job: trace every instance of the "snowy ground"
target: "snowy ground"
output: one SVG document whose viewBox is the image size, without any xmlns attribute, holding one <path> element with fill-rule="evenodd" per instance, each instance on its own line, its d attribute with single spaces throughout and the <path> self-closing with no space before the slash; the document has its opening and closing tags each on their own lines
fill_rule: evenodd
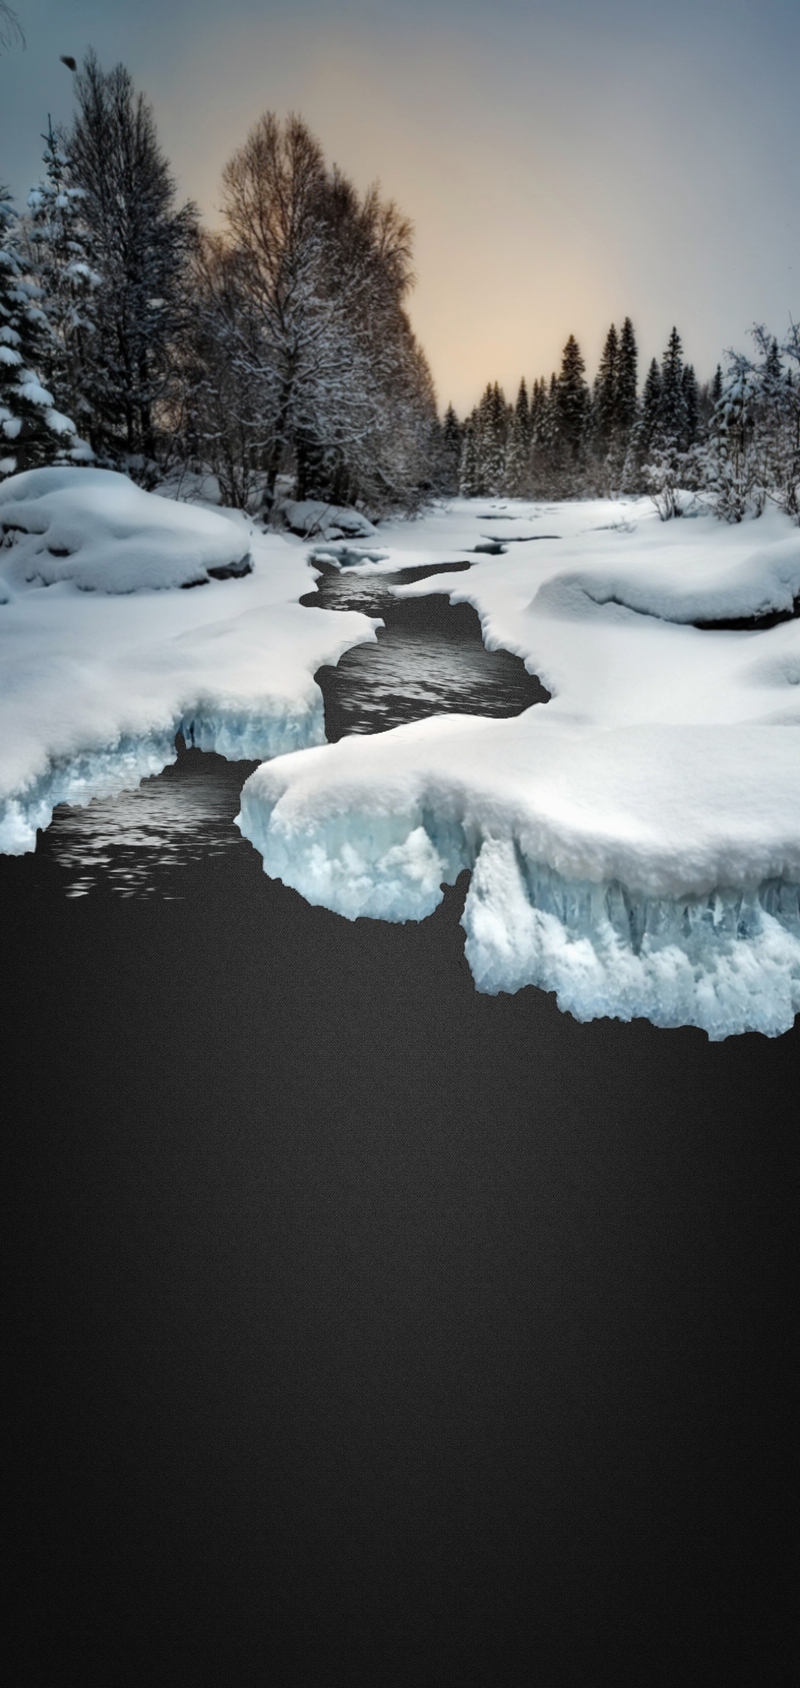
<svg viewBox="0 0 800 1688">
<path fill-rule="evenodd" d="M 141 492 L 122 477 L 76 469 L 39 471 L 9 479 L 0 489 L 0 526 L 9 527 L 0 557 L 0 851 L 19 853 L 35 848 L 36 828 L 48 826 L 56 802 L 78 803 L 133 786 L 174 760 L 177 729 L 196 745 L 236 759 L 256 759 L 324 741 L 324 706 L 312 675 L 322 663 L 335 662 L 347 647 L 374 636 L 372 621 L 361 615 L 305 609 L 296 600 L 313 586 L 301 540 L 259 534 L 246 518 L 178 504 Z M 220 580 L 209 571 L 240 567 L 246 557 L 250 573 Z"/>
<path fill-rule="evenodd" d="M 659 1025 L 698 1024 L 714 1038 L 753 1027 L 773 1035 L 789 1027 L 800 1003 L 800 931 L 796 885 L 800 878 L 800 622 L 752 632 L 701 631 L 688 622 L 788 610 L 800 590 L 800 532 L 777 513 L 732 529 L 707 517 L 662 524 L 646 502 L 616 510 L 601 502 L 549 507 L 473 504 L 379 531 L 384 560 L 355 567 L 383 569 L 467 555 L 486 537 L 508 542 L 506 555 L 476 557 L 468 575 L 447 575 L 398 589 L 407 593 L 438 591 L 476 606 L 489 648 L 503 646 L 519 654 L 553 694 L 552 702 L 509 721 L 485 721 L 449 716 L 294 756 L 258 770 L 243 792 L 241 825 L 264 856 L 265 868 L 316 901 L 351 917 L 422 918 L 440 901 L 440 883 L 473 868 L 464 919 L 468 957 L 478 988 L 492 992 L 534 983 L 557 991 L 560 1004 L 578 1017 L 646 1015 Z"/>
<path fill-rule="evenodd" d="M 479 989 L 491 992 L 541 984 L 578 1017 L 646 1015 L 660 1025 L 697 1024 L 714 1039 L 753 1027 L 774 1036 L 789 1026 L 800 1004 L 800 621 L 749 632 L 700 630 L 690 623 L 789 610 L 800 593 L 800 531 L 777 513 L 731 528 L 704 517 L 661 524 L 649 505 L 455 503 L 415 522 L 381 524 L 377 537 L 316 547 L 361 572 L 469 559 L 470 572 L 429 578 L 399 592 L 441 592 L 476 606 L 488 647 L 515 651 L 552 692 L 552 701 L 507 721 L 452 715 L 326 746 L 315 669 L 374 634 L 366 617 L 304 608 L 296 601 L 312 585 L 303 540 L 258 535 L 245 519 L 178 506 L 144 495 L 139 552 L 129 526 L 120 531 L 84 471 L 67 471 L 72 508 L 58 511 L 58 487 L 29 486 L 20 521 L 19 476 L 0 491 L 0 524 L 15 506 L 17 531 L 0 563 L 0 849 L 29 850 L 57 801 L 76 801 L 132 783 L 171 760 L 178 726 L 199 744 L 236 757 L 271 757 L 244 786 L 240 825 L 262 853 L 267 871 L 342 914 L 400 920 L 425 917 L 464 866 L 473 869 L 464 917 L 468 958 Z M 185 592 L 179 583 L 246 558 L 253 572 Z M 489 540 L 507 545 L 504 556 L 477 553 Z"/>
</svg>

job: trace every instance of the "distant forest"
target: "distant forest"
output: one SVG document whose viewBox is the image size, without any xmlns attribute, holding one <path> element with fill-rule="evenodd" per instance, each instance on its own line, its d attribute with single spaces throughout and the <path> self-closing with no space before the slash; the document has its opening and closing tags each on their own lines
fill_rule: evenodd
<svg viewBox="0 0 800 1688">
<path fill-rule="evenodd" d="M 795 326 L 781 342 L 757 326 L 752 356 L 730 352 L 710 383 L 699 386 L 674 328 L 660 362 L 652 360 L 640 392 L 636 339 L 630 318 L 608 332 L 597 375 L 590 385 L 577 339 L 569 336 L 558 373 L 521 384 L 513 404 L 494 382 L 464 421 L 449 407 L 441 421 L 430 371 L 405 307 L 412 283 L 412 224 L 376 187 L 361 195 L 341 170 L 327 165 L 321 147 L 301 117 L 262 116 L 222 171 L 222 228 L 204 231 L 194 204 L 176 205 L 175 186 L 150 107 L 121 65 L 105 73 L 91 51 L 73 77 L 77 108 L 71 125 L 46 131 L 42 176 L 20 216 L 0 187 L 0 477 L 54 461 L 122 469 L 144 485 L 215 486 L 223 503 L 265 514 L 289 486 L 293 497 L 354 504 L 372 513 L 414 509 L 436 496 L 568 498 L 648 493 L 666 519 L 700 498 L 728 521 L 761 512 L 770 498 L 796 518 L 800 513 L 800 337 Z"/>
<path fill-rule="evenodd" d="M 631 318 L 626 317 L 620 331 L 610 325 L 595 381 L 589 386 L 578 341 L 571 334 L 564 348 L 560 373 L 534 380 L 530 393 L 523 378 L 514 405 L 508 402 L 499 384 L 488 384 L 481 400 L 462 424 L 449 406 L 441 431 L 441 449 L 446 461 L 445 487 L 464 496 L 524 496 L 549 499 L 650 494 L 664 519 L 683 513 L 695 493 L 722 518 L 736 521 L 749 511 L 759 515 L 770 498 L 796 518 L 800 512 L 800 339 L 794 326 L 782 345 L 761 326 L 753 329 L 754 357 L 730 352 L 709 383 L 698 385 L 693 365 L 684 362 L 681 338 L 673 327 L 661 361 L 651 360 L 640 395 L 637 346 Z"/>
</svg>

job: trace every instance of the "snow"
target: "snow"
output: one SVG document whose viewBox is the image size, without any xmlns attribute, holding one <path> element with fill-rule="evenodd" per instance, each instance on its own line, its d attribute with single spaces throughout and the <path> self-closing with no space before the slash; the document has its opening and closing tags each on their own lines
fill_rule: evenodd
<svg viewBox="0 0 800 1688">
<path fill-rule="evenodd" d="M 324 741 L 324 704 L 312 676 L 323 663 L 335 663 L 346 648 L 374 637 L 374 623 L 364 615 L 302 608 L 296 600 L 313 586 L 303 544 L 288 537 L 260 534 L 246 517 L 182 505 L 146 494 L 112 472 L 70 468 L 31 472 L 8 480 L 0 490 L 0 522 L 17 521 L 25 530 L 7 552 L 0 551 L 0 666 L 0 851 L 18 854 L 34 848 L 36 828 L 47 826 L 57 801 L 80 803 L 130 787 L 175 759 L 174 735 L 181 729 L 191 742 L 234 758 L 259 759 Z M 253 570 L 242 578 L 210 579 L 202 591 L 169 590 L 221 562 L 240 559 L 249 555 Z M 55 583 L 44 590 L 26 582 L 22 556 L 52 569 Z M 70 558 L 45 560 L 44 545 L 69 538 L 78 548 Z"/>
<path fill-rule="evenodd" d="M 647 1015 L 659 1025 L 696 1024 L 716 1038 L 752 1028 L 775 1035 L 789 1026 L 800 1003 L 800 936 L 796 887 L 800 879 L 800 622 L 749 633 L 700 630 L 688 622 L 789 608 L 800 588 L 800 532 L 778 513 L 731 528 L 706 517 L 663 524 L 643 500 L 610 525 L 608 504 L 585 502 L 547 509 L 547 527 L 559 540 L 533 540 L 543 512 L 511 505 L 492 513 L 461 501 L 417 523 L 381 526 L 382 570 L 410 565 L 436 549 L 444 560 L 472 550 L 488 514 L 505 514 L 520 535 L 505 556 L 480 558 L 468 570 L 394 588 L 401 596 L 439 592 L 478 609 L 487 647 L 512 649 L 553 693 L 552 701 L 509 721 L 445 716 L 283 758 L 256 771 L 243 790 L 240 827 L 262 852 L 266 871 L 349 918 L 424 919 L 464 866 L 473 870 L 464 916 L 468 960 L 480 990 L 515 990 L 530 982 L 552 990 L 576 1017 Z"/>
<path fill-rule="evenodd" d="M 376 532 L 376 528 L 362 513 L 350 507 L 342 507 L 316 500 L 290 501 L 281 503 L 281 513 L 288 527 L 295 533 L 308 537 L 319 536 L 326 540 L 350 537 L 372 537 Z"/>
<path fill-rule="evenodd" d="M 31 470 L 0 485 L 0 528 L 13 543 L 8 553 L 0 553 L 0 575 L 13 590 L 71 580 L 82 590 L 115 593 L 207 583 L 212 571 L 249 568 L 248 546 L 240 530 L 225 517 L 158 498 L 134 485 L 126 476 L 109 471 L 68 467 Z M 72 432 L 72 424 L 52 413 L 51 420 Z"/>
<path fill-rule="evenodd" d="M 29 851 L 57 801 L 79 802 L 129 786 L 173 759 L 176 730 L 204 748 L 263 762 L 243 788 L 239 825 L 262 854 L 266 871 L 347 918 L 423 919 L 464 867 L 472 871 L 465 909 L 466 955 L 478 989 L 491 993 L 541 985 L 578 1018 L 646 1015 L 657 1025 L 694 1024 L 716 1039 L 752 1028 L 771 1036 L 789 1028 L 800 1005 L 800 620 L 748 632 L 700 629 L 692 622 L 790 612 L 800 593 L 800 531 L 776 511 L 732 527 L 703 516 L 662 524 L 648 501 L 543 505 L 457 501 L 415 521 L 381 522 L 379 548 L 364 534 L 321 544 L 260 530 L 244 515 L 143 493 L 122 475 L 67 467 L 16 476 L 0 487 L 0 518 L 11 542 L 0 554 L 0 849 Z M 401 597 L 438 592 L 475 605 L 488 647 L 514 650 L 553 697 L 512 720 L 448 715 L 327 745 L 315 670 L 376 633 L 367 616 L 302 607 L 315 555 L 362 574 L 463 560 L 469 567 L 393 588 Z M 249 558 L 251 573 L 217 580 L 210 571 Z M 505 555 L 475 555 L 486 534 L 506 546 Z M 202 577 L 204 590 L 175 589 Z"/>
</svg>

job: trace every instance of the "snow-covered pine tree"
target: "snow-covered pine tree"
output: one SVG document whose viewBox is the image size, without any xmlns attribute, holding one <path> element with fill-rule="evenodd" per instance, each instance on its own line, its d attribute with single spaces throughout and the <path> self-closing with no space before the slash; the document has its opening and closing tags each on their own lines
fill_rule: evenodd
<svg viewBox="0 0 800 1688">
<path fill-rule="evenodd" d="M 622 444 L 626 450 L 636 423 L 638 411 L 638 354 L 634 330 L 630 317 L 626 317 L 620 334 L 617 367 L 617 400 L 615 421 L 620 433 Z"/>
<path fill-rule="evenodd" d="M 196 239 L 197 214 L 192 204 L 174 210 L 175 184 L 158 142 L 152 108 L 134 89 L 130 75 L 122 64 L 105 73 L 91 51 L 74 81 L 79 110 L 65 138 L 69 186 L 83 189 L 82 218 L 91 240 L 92 259 L 103 279 L 95 295 L 95 361 L 103 376 L 100 396 L 93 395 L 90 441 L 99 458 L 120 463 L 147 481 L 159 451 L 159 415 L 175 402 L 179 368 L 178 344 L 186 327 L 187 311 L 183 285 L 188 258 Z"/>
<path fill-rule="evenodd" d="M 545 377 L 539 381 L 531 413 L 531 479 L 534 496 L 542 497 L 558 496 L 557 466 L 558 381 L 554 371 L 548 382 Z"/>
<path fill-rule="evenodd" d="M 521 381 L 508 435 L 506 450 L 505 483 L 508 494 L 512 496 L 522 496 L 527 489 L 530 461 L 530 408 L 526 383 L 523 377 Z"/>
<path fill-rule="evenodd" d="M 477 434 L 477 419 L 474 409 L 464 424 L 462 436 L 462 444 L 459 471 L 459 494 L 465 498 L 471 498 L 479 495 L 480 489 L 478 469 Z"/>
<path fill-rule="evenodd" d="M 800 362 L 800 345 L 794 328 L 782 346 L 763 326 L 758 325 L 751 331 L 757 354 L 756 361 L 745 360 L 753 389 L 751 454 L 757 467 L 751 501 L 759 514 L 768 497 L 773 498 L 783 510 L 796 517 L 800 510 L 800 395 L 792 379 L 791 361 Z"/>
<path fill-rule="evenodd" d="M 607 334 L 594 386 L 592 411 L 593 419 L 592 437 L 593 454 L 599 466 L 604 464 L 610 448 L 616 425 L 618 404 L 619 340 L 616 328 L 612 322 Z"/>
<path fill-rule="evenodd" d="M 725 521 L 739 523 L 747 513 L 759 475 L 753 446 L 755 409 L 757 404 L 757 384 L 749 359 L 731 352 L 731 364 L 723 376 L 721 395 L 715 407 L 704 457 L 704 490 L 709 497 L 718 516 Z"/>
<path fill-rule="evenodd" d="M 620 334 L 617 377 L 617 398 L 614 441 L 610 477 L 614 485 L 625 492 L 637 489 L 637 468 L 634 444 L 639 416 L 638 385 L 638 351 L 631 317 L 626 317 Z"/>
<path fill-rule="evenodd" d="M 661 373 L 657 360 L 652 358 L 646 377 L 637 421 L 631 439 L 626 467 L 626 487 L 635 492 L 643 491 L 646 483 L 643 478 L 644 465 L 648 462 L 656 433 L 661 403 Z"/>
<path fill-rule="evenodd" d="M 43 374 L 83 433 L 91 433 L 92 417 L 102 386 L 102 374 L 94 361 L 95 295 L 102 279 L 91 262 L 91 239 L 82 218 L 84 191 L 69 185 L 69 161 L 49 118 L 44 152 L 45 176 L 28 197 L 27 239 L 51 332 L 43 345 Z M 87 441 L 75 441 L 72 460 L 91 460 L 93 454 Z"/>
<path fill-rule="evenodd" d="M 563 496 L 580 496 L 583 491 L 582 479 L 590 408 L 590 393 L 585 378 L 585 363 L 577 341 L 571 333 L 562 353 L 562 363 L 556 390 L 556 472 Z"/>
<path fill-rule="evenodd" d="M 683 382 L 684 371 L 682 345 L 677 329 L 673 326 L 662 358 L 661 373 L 661 392 L 657 423 L 657 442 L 660 449 L 672 452 L 683 452 L 687 446 L 687 405 Z"/>
<path fill-rule="evenodd" d="M 0 477 L 62 459 L 76 436 L 73 421 L 59 411 L 42 378 L 44 353 L 50 330 L 40 300 L 40 289 L 31 277 L 20 244 L 17 219 L 7 189 L 0 187 L 0 453 Z"/>
<path fill-rule="evenodd" d="M 481 456 L 480 462 L 482 489 L 485 494 L 492 497 L 499 497 L 504 493 L 507 416 L 507 407 L 504 393 L 496 381 L 487 387 L 482 407 L 480 446 Z"/>
<path fill-rule="evenodd" d="M 682 388 L 685 406 L 686 423 L 685 438 L 685 447 L 688 451 L 697 443 L 700 425 L 700 410 L 699 389 L 694 367 L 690 364 L 686 364 L 683 369 L 682 382 Z"/>
<path fill-rule="evenodd" d="M 674 326 L 662 359 L 660 396 L 655 426 L 643 472 L 646 487 L 655 501 L 661 517 L 665 520 L 681 514 L 679 487 L 686 482 L 690 467 L 687 460 L 688 416 L 681 340 Z"/>
<path fill-rule="evenodd" d="M 445 412 L 442 428 L 442 473 L 443 491 L 447 494 L 455 493 L 459 488 L 459 473 L 462 445 L 462 429 L 453 405 L 449 403 Z"/>
<path fill-rule="evenodd" d="M 781 447 L 778 478 L 777 499 L 779 506 L 796 520 L 800 520 L 800 329 L 793 323 L 779 350 L 781 358 L 786 360 L 787 366 L 783 380 L 782 403 L 783 424 L 781 430 Z"/>
</svg>

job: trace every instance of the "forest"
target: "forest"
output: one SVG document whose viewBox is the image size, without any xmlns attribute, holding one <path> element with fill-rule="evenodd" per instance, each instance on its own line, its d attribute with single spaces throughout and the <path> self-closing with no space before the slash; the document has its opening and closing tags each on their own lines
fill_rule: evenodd
<svg viewBox="0 0 800 1688">
<path fill-rule="evenodd" d="M 463 420 L 449 404 L 441 419 L 430 368 L 410 324 L 407 303 L 413 280 L 413 223 L 374 185 L 363 194 L 333 165 L 302 117 L 263 114 L 222 171 L 222 224 L 209 232 L 192 202 L 177 205 L 175 181 L 158 140 L 153 111 L 122 64 L 105 73 L 92 51 L 73 75 L 77 110 L 70 125 L 46 128 L 42 175 L 20 214 L 0 187 L 0 478 L 52 462 L 121 469 L 146 488 L 169 485 L 181 497 L 200 487 L 226 505 L 268 516 L 279 491 L 381 514 L 418 511 L 433 498 L 451 495 L 558 499 L 649 494 L 664 520 L 703 507 L 730 522 L 761 513 L 769 500 L 796 519 L 800 516 L 800 333 L 794 324 L 782 339 L 756 324 L 750 354 L 728 351 L 709 382 L 699 383 L 674 326 L 660 361 L 652 359 L 640 389 L 638 349 L 631 317 L 609 328 L 596 376 L 590 383 L 579 342 L 569 335 L 558 372 L 521 382 L 513 404 L 495 381 Z"/>
</svg>

